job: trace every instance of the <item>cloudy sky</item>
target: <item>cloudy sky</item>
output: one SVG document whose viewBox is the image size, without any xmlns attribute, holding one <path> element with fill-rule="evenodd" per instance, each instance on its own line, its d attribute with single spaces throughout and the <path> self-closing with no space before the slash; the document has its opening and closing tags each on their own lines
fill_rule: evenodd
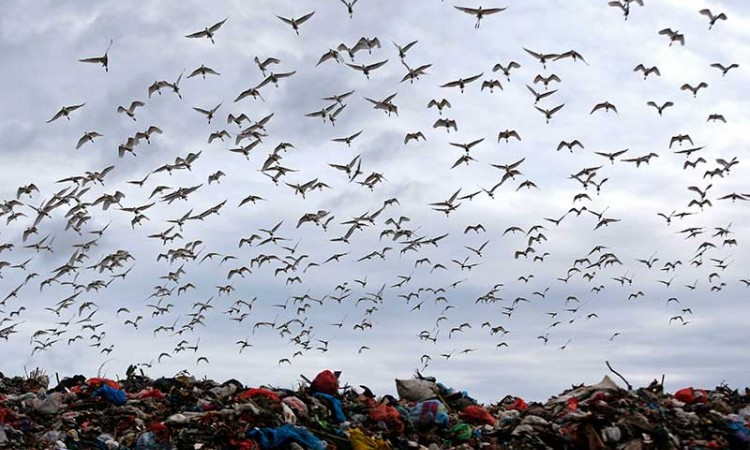
<svg viewBox="0 0 750 450">
<path fill-rule="evenodd" d="M 750 216 L 746 202 L 719 198 L 750 192 L 741 132 L 749 128 L 750 7 L 742 2 L 652 0 L 633 6 L 628 19 L 604 1 L 514 0 L 480 5 L 508 9 L 477 21 L 445 1 L 360 0 L 351 19 L 341 1 L 186 1 L 143 4 L 103 1 L 92 4 L 44 1 L 30 5 L 16 0 L 6 3 L 0 22 L 0 50 L 4 58 L 0 110 L 2 228 L 0 246 L 3 326 L 14 330 L 2 344 L 6 375 L 38 366 L 65 376 L 73 373 L 122 375 L 129 363 L 150 363 L 149 376 L 170 375 L 184 369 L 197 376 L 289 387 L 325 368 L 341 369 L 345 383 L 368 385 L 379 393 L 394 392 L 393 377 L 409 377 L 417 368 L 486 402 L 511 394 L 542 400 L 574 383 L 599 381 L 609 361 L 636 386 L 665 375 L 668 388 L 743 384 L 750 367 L 746 357 L 748 256 L 744 248 Z M 248 157 L 228 150 L 251 144 L 255 137 L 235 143 L 236 134 L 273 113 Z M 374 47 L 316 65 L 323 54 L 342 45 L 352 48 L 362 37 L 380 41 Z M 557 74 L 548 89 L 557 91 L 536 103 L 542 110 L 565 104 L 547 124 L 526 85 L 542 94 L 546 87 L 533 79 Z M 333 105 L 322 98 L 350 92 L 335 122 L 305 115 Z M 153 125 L 163 130 L 119 158 L 118 147 Z M 407 71 L 395 47 L 414 41 L 404 61 L 411 68 L 430 65 L 416 81 L 401 81 Z M 271 72 L 295 74 L 258 88 L 261 98 L 235 100 L 241 92 L 259 85 Z M 523 49 L 544 53 L 578 52 L 586 61 L 563 58 L 542 64 Z M 182 72 L 179 98 L 168 86 L 149 97 L 148 87 L 158 81 L 174 82 Z M 365 99 L 381 100 L 392 95 L 399 114 L 387 115 Z M 101 183 L 58 182 L 109 168 Z M 192 153 L 200 155 L 187 170 L 157 171 Z M 213 39 L 184 37 L 228 18 Z M 503 166 L 522 160 L 515 176 L 487 194 L 504 176 Z M 296 32 L 277 17 L 298 18 L 316 11 Z M 368 77 L 344 64 L 367 65 L 388 60 Z M 108 68 L 77 60 L 103 55 L 110 41 Z M 684 34 L 684 47 L 657 33 L 666 27 Z M 455 146 L 485 138 L 468 153 L 472 160 L 451 168 L 467 152 Z M 169 192 L 197 186 L 186 200 L 164 201 Z M 315 180 L 326 185 L 299 195 L 292 186 Z M 47 123 L 62 107 L 86 103 L 69 116 Z M 703 8 L 729 16 L 710 29 Z M 482 74 L 463 91 L 442 84 Z M 121 201 L 105 210 L 96 200 L 120 191 Z M 304 214 L 327 212 L 320 225 L 298 222 Z M 145 102 L 131 118 L 117 109 L 136 100 Z M 136 214 L 121 210 L 150 204 L 139 224 L 130 225 Z M 459 190 L 449 215 L 433 209 Z M 353 180 L 330 164 L 348 165 L 363 172 Z M 11 208 L 19 186 L 39 187 Z M 632 69 L 639 64 L 660 69 L 646 79 Z M 456 120 L 457 130 L 433 127 L 439 118 Z M 559 142 L 578 139 L 584 148 L 557 150 Z M 661 116 L 646 102 L 674 102 Z M 281 60 L 262 73 L 254 58 Z M 598 167 L 586 185 L 571 176 Z M 219 74 L 187 77 L 203 64 Z M 118 250 L 133 257 L 104 268 Z M 508 79 L 494 65 L 517 62 Z M 427 104 L 445 98 L 451 103 L 441 113 Z M 32 230 L 40 208 L 58 203 Z M 695 97 L 680 86 L 708 83 Z M 740 64 L 724 76 L 712 63 Z M 250 118 L 240 126 L 226 121 L 229 113 Z M 209 110 L 221 104 L 211 122 L 193 107 Z M 85 131 L 102 135 L 76 149 Z M 363 131 L 349 146 L 332 140 Z M 481 89 L 482 82 L 498 79 L 503 89 Z M 505 130 L 515 130 L 521 139 L 498 140 Z M 184 259 L 156 258 L 183 248 Z M 404 143 L 405 135 L 418 132 L 427 139 Z M 231 137 L 208 142 L 210 134 L 223 130 Z M 346 242 L 330 241 L 347 234 L 353 221 L 358 225 Z M 618 112 L 591 109 L 607 100 Z M 245 266 L 251 271 L 228 279 L 229 271 Z M 275 166 L 291 170 L 274 183 Z M 262 238 L 240 248 L 238 242 L 255 234 Z M 676 135 L 689 135 L 692 141 L 670 145 Z M 72 228 L 67 223 L 76 212 L 84 221 Z M 369 188 L 365 182 L 372 173 L 383 178 Z M 626 161 L 655 153 L 646 164 Z M 196 216 L 226 201 L 216 214 Z M 613 163 L 603 155 L 625 150 Z M 710 114 L 722 114 L 726 121 L 706 121 Z M 262 199 L 237 207 L 250 194 Z M 689 156 L 673 152 L 702 146 Z M 295 147 L 274 152 L 281 141 Z M 189 216 L 181 228 L 170 221 Z M 702 209 L 690 201 L 710 200 Z M 146 237 L 163 233 L 172 240 Z M 208 180 L 220 170 L 219 183 Z"/>
</svg>

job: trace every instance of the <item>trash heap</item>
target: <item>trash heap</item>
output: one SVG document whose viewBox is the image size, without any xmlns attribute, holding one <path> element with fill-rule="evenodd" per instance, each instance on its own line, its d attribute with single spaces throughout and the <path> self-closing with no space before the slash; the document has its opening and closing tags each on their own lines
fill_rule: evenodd
<svg viewBox="0 0 750 450">
<path fill-rule="evenodd" d="M 26 377 L 7 378 L 0 373 L 0 449 L 124 449 L 147 450 L 188 449 L 388 450 L 393 449 L 438 450 L 450 448 L 498 450 L 505 449 L 746 449 L 750 449 L 750 390 L 742 393 L 722 385 L 711 391 L 687 388 L 668 395 L 657 381 L 641 389 L 622 389 L 606 376 L 599 384 L 577 386 L 543 403 L 529 402 L 509 395 L 491 406 L 480 405 L 465 392 L 454 390 L 418 373 L 413 379 L 395 380 L 399 399 L 391 395 L 377 396 L 366 387 L 340 386 L 339 373 L 325 370 L 296 390 L 245 386 L 235 379 L 219 383 L 182 374 L 171 378 L 151 379 L 131 366 L 124 381 L 76 376 L 64 379 L 50 389 L 48 376 L 38 371 Z"/>
</svg>

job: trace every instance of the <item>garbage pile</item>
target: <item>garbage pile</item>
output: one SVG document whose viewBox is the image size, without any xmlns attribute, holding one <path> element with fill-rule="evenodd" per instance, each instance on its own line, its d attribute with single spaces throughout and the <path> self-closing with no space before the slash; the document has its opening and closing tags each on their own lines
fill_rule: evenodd
<svg viewBox="0 0 750 450">
<path fill-rule="evenodd" d="M 184 373 L 171 378 L 151 379 L 131 366 L 124 380 L 76 376 L 60 380 L 53 388 L 44 372 L 37 371 L 28 376 L 7 378 L 0 373 L 0 449 L 103 449 L 166 450 L 170 449 L 313 450 L 386 450 L 393 449 L 438 450 L 451 448 L 496 450 L 507 449 L 676 449 L 750 449 L 750 390 L 742 393 L 722 385 L 711 391 L 689 388 L 666 394 L 657 380 L 642 389 L 622 389 L 607 376 L 596 385 L 580 385 L 539 404 L 509 395 L 493 405 L 481 405 L 464 392 L 455 390 L 419 373 L 412 379 L 396 379 L 397 398 L 391 395 L 377 396 L 364 386 L 341 385 L 340 373 L 325 370 L 296 390 L 245 386 L 237 380 L 218 382 L 197 379 Z"/>
</svg>

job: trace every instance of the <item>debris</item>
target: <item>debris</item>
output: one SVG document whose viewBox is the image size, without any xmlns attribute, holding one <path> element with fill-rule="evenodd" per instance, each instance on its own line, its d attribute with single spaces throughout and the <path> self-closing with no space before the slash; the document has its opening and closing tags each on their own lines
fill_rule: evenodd
<svg viewBox="0 0 750 450">
<path fill-rule="evenodd" d="M 546 403 L 531 402 L 509 395 L 492 405 L 480 405 L 464 392 L 453 390 L 432 379 L 396 380 L 401 400 L 390 395 L 376 396 L 366 388 L 362 393 L 346 385 L 339 389 L 340 373 L 325 371 L 295 391 L 264 386 L 247 388 L 235 379 L 220 383 L 195 378 L 182 372 L 173 378 L 152 379 L 129 370 L 127 377 L 119 381 L 79 376 L 64 378 L 51 390 L 39 377 L 0 377 L 0 449 L 54 449 L 58 450 L 97 449 L 174 450 L 180 449 L 305 450 L 386 450 L 395 449 L 440 450 L 449 448 L 530 449 L 750 449 L 750 389 L 741 393 L 723 385 L 709 391 L 688 387 L 671 394 L 663 392 L 663 385 L 655 380 L 648 387 L 622 389 L 606 376 L 598 384 L 577 386 L 549 399 Z M 423 399 L 423 387 L 436 390 L 430 399 Z M 416 391 L 420 402 L 406 399 Z"/>
</svg>

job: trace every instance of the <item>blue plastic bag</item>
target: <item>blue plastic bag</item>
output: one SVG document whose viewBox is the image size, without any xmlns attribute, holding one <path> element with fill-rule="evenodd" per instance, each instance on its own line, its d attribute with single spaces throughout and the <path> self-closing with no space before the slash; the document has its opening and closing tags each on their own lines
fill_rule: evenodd
<svg viewBox="0 0 750 450">
<path fill-rule="evenodd" d="M 283 446 L 292 441 L 304 446 L 311 450 L 325 450 L 325 446 L 324 442 L 304 428 L 297 427 L 289 424 L 285 424 L 280 427 L 274 428 L 257 428 L 246 432 L 247 437 L 258 442 L 262 449 L 275 449 Z"/>
<path fill-rule="evenodd" d="M 409 420 L 414 424 L 427 426 L 432 425 L 447 426 L 449 422 L 449 418 L 447 408 L 439 400 L 428 400 L 417 404 L 409 411 Z"/>
<path fill-rule="evenodd" d="M 118 389 L 112 388 L 111 386 L 104 384 L 99 388 L 95 390 L 92 394 L 93 397 L 103 397 L 111 403 L 115 405 L 120 406 L 126 403 L 127 399 L 126 393 Z"/>
<path fill-rule="evenodd" d="M 314 397 L 321 398 L 327 401 L 330 405 L 333 411 L 334 416 L 336 420 L 340 423 L 346 421 L 346 417 L 343 411 L 341 401 L 338 399 L 328 394 L 319 392 L 314 394 Z"/>
</svg>

